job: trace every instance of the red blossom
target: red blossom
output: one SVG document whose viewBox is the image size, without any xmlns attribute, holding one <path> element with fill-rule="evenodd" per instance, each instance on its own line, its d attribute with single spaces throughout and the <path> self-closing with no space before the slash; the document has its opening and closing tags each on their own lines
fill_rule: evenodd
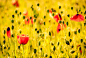
<svg viewBox="0 0 86 58">
<path fill-rule="evenodd" d="M 7 31 L 7 35 L 9 39 L 11 36 L 10 28 L 8 26 Z"/>
<path fill-rule="evenodd" d="M 17 7 L 19 7 L 19 3 L 18 0 L 13 0 L 12 2 L 12 6 L 13 5 Z"/>
<path fill-rule="evenodd" d="M 77 14 L 75 15 L 70 18 L 71 20 L 79 22 L 84 21 L 84 16 L 80 14 Z"/>
<path fill-rule="evenodd" d="M 62 20 L 62 18 L 60 14 L 56 15 L 55 14 L 54 18 L 56 21 L 57 22 L 60 20 Z"/>
<path fill-rule="evenodd" d="M 66 24 L 62 24 L 61 22 L 61 24 L 59 23 L 57 27 L 57 33 L 59 33 L 61 29 L 62 30 L 63 30 L 65 26 L 66 29 Z"/>
<path fill-rule="evenodd" d="M 26 45 L 29 39 L 29 37 L 27 35 L 23 34 L 21 35 L 17 35 L 18 42 L 19 44 L 23 44 L 24 45 L 25 43 Z"/>
</svg>

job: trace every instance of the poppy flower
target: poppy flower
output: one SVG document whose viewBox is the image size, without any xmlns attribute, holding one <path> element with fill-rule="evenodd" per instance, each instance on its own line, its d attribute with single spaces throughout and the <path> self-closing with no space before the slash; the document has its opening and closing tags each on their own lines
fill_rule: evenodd
<svg viewBox="0 0 86 58">
<path fill-rule="evenodd" d="M 52 10 L 49 10 L 49 13 L 52 13 Z"/>
<path fill-rule="evenodd" d="M 66 24 L 63 25 L 61 22 L 61 24 L 59 23 L 57 27 L 57 33 L 59 33 L 61 29 L 62 30 L 63 30 L 65 26 L 66 29 Z M 63 26 L 64 26 L 64 27 L 63 28 Z"/>
<path fill-rule="evenodd" d="M 80 50 L 81 55 L 82 54 L 82 50 Z"/>
<path fill-rule="evenodd" d="M 7 31 L 7 35 L 9 39 L 11 36 L 10 28 L 8 26 Z"/>
<path fill-rule="evenodd" d="M 30 20 L 28 16 L 25 20 L 25 24 L 29 24 Z"/>
<path fill-rule="evenodd" d="M 18 0 L 12 0 L 12 5 L 17 6 L 15 7 L 19 7 L 19 5 Z"/>
<path fill-rule="evenodd" d="M 33 23 L 33 18 L 30 19 L 29 17 L 26 17 L 25 22 L 25 24 L 29 24 L 31 22 L 32 25 Z"/>
<path fill-rule="evenodd" d="M 20 35 L 17 35 L 18 43 L 20 44 L 24 44 L 22 45 L 27 44 L 28 40 L 29 40 L 29 36 L 28 36 L 24 34 Z"/>
<path fill-rule="evenodd" d="M 84 21 L 84 16 L 80 14 L 77 14 L 70 18 L 71 20 L 79 22 Z"/>
<path fill-rule="evenodd" d="M 33 17 L 31 20 L 31 24 L 33 24 Z"/>
<path fill-rule="evenodd" d="M 57 22 L 60 20 L 62 20 L 62 18 L 60 14 L 56 15 L 55 14 L 54 18 L 56 21 Z"/>
<path fill-rule="evenodd" d="M 28 15 L 28 11 L 26 10 L 22 13 L 26 16 Z"/>
</svg>

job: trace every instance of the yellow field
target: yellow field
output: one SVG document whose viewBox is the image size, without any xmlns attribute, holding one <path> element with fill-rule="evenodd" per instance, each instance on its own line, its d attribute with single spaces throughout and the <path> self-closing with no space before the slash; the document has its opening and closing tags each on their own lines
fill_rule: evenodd
<svg viewBox="0 0 86 58">
<path fill-rule="evenodd" d="M 18 0 L 19 4 L 19 7 L 13 6 L 12 4 L 12 0 L 0 0 L 0 58 L 86 58 L 86 0 Z M 62 18 L 61 22 L 66 24 L 66 28 L 65 28 L 58 33 L 57 32 L 57 27 L 59 23 L 57 23 L 53 17 L 54 14 L 54 16 L 59 13 L 60 13 L 62 17 Z M 25 34 L 29 36 L 29 40 L 27 44 L 23 45 L 18 43 L 17 36 L 18 35 L 22 35 L 20 34 Z M 84 16 L 84 21 L 78 22 L 70 20 L 70 18 L 76 14 L 77 14 L 77 10 L 79 15 L 80 14 Z M 26 9 L 28 11 L 28 15 L 29 17 L 33 17 L 33 24 L 31 24 L 31 21 L 29 24 L 25 24 L 25 20 L 27 20 L 28 19 L 24 19 L 24 17 L 23 13 Z M 8 38 L 7 35 L 7 28 L 10 27 L 11 34 L 11 38 Z M 53 10 L 51 9 L 55 10 L 54 12 L 50 13 L 48 13 L 48 10 Z M 13 16 L 14 14 L 14 18 Z"/>
</svg>

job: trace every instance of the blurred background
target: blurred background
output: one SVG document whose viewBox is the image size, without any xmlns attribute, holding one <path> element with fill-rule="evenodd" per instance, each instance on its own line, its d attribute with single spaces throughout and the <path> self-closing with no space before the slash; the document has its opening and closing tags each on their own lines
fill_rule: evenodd
<svg viewBox="0 0 86 58">
<path fill-rule="evenodd" d="M 86 58 L 86 0 L 0 0 L 0 58 Z M 17 35 L 21 35 L 22 34 L 27 34 L 25 35 L 29 36 L 29 41 L 24 45 L 18 43 Z M 84 21 L 78 22 L 70 20 L 71 17 L 75 15 L 76 14 L 82 14 L 80 15 L 84 16 Z M 62 27 L 60 27 L 64 29 L 62 30 L 58 33 L 57 31 L 57 27 L 59 23 L 62 23 L 66 25 L 66 28 L 65 27 L 65 26 Z M 62 18 L 62 20 L 58 22 L 55 21 L 54 16 L 60 14 Z M 10 39 L 7 35 L 7 30 L 8 26 L 10 29 L 11 35 Z M 25 23 L 26 20 L 27 22 L 27 17 L 32 18 L 28 24 Z M 17 1 L 19 5 L 19 6 L 14 5 L 15 1 Z M 26 10 L 28 13 L 25 17 L 24 13 Z M 51 13 L 50 11 L 51 9 Z"/>
</svg>

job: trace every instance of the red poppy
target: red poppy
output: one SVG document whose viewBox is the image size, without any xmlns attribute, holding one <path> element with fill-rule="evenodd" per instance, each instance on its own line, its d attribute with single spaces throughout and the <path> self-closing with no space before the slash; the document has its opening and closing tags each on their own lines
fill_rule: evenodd
<svg viewBox="0 0 86 58">
<path fill-rule="evenodd" d="M 52 10 L 49 10 L 49 13 L 52 13 Z"/>
<path fill-rule="evenodd" d="M 33 17 L 31 20 L 31 24 L 33 24 Z"/>
<path fill-rule="evenodd" d="M 29 24 L 30 20 L 29 17 L 26 17 L 25 22 L 25 24 Z"/>
<path fill-rule="evenodd" d="M 7 31 L 7 35 L 9 39 L 11 36 L 10 28 L 8 26 Z"/>
<path fill-rule="evenodd" d="M 84 21 L 84 16 L 80 14 L 77 14 L 70 18 L 71 20 L 79 22 Z"/>
<path fill-rule="evenodd" d="M 19 5 L 18 0 L 12 0 L 12 4 L 17 7 L 19 7 Z"/>
<path fill-rule="evenodd" d="M 28 11 L 26 10 L 22 13 L 26 16 L 28 15 Z"/>
<path fill-rule="evenodd" d="M 82 54 L 82 50 L 80 50 L 81 55 Z"/>
<path fill-rule="evenodd" d="M 78 48 L 80 45 L 77 46 L 77 47 Z"/>
<path fill-rule="evenodd" d="M 24 44 L 22 45 L 26 44 L 27 44 L 27 43 L 29 39 L 30 38 L 26 35 L 25 34 L 21 35 L 17 35 L 18 43 L 20 44 Z"/>
<path fill-rule="evenodd" d="M 57 33 L 59 33 L 61 29 L 62 30 L 63 30 L 65 26 L 66 29 L 66 24 L 63 25 L 61 22 L 61 24 L 59 23 L 57 27 Z M 64 26 L 64 27 L 63 28 L 63 26 Z"/>
<path fill-rule="evenodd" d="M 60 14 L 56 15 L 55 14 L 54 18 L 56 21 L 57 22 L 60 20 L 62 20 L 62 18 Z"/>
</svg>

